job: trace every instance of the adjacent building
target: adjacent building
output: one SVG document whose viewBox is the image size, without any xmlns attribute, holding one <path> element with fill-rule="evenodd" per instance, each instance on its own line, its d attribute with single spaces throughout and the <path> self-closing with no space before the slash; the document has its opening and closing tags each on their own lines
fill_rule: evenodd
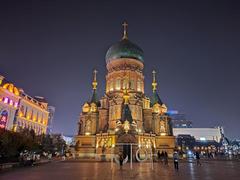
<svg viewBox="0 0 240 180">
<path fill-rule="evenodd" d="M 188 135 L 192 136 L 198 141 L 213 141 L 220 142 L 222 140 L 223 136 L 223 128 L 221 127 L 216 127 L 212 128 L 173 128 L 173 132 L 174 136 L 183 135 Z"/>
<path fill-rule="evenodd" d="M 186 119 L 186 115 L 175 110 L 170 110 L 172 111 L 168 111 L 168 114 L 172 120 L 172 124 L 173 128 L 190 128 L 192 127 L 192 123 L 191 121 Z"/>
<path fill-rule="evenodd" d="M 12 129 L 17 110 L 18 110 L 19 106 L 19 101 L 21 97 L 20 94 L 19 89 L 14 86 L 15 85 L 7 81 L 6 80 L 3 76 L 0 75 L 0 128 L 8 129 Z"/>
<path fill-rule="evenodd" d="M 224 136 L 223 129 L 222 127 L 215 127 L 213 128 L 173 128 L 173 133 L 176 137 L 177 143 L 179 150 L 180 150 L 186 153 L 188 149 L 189 150 L 192 150 L 201 152 L 203 154 L 209 154 L 209 152 L 223 152 L 223 141 L 225 140 Z"/>
<path fill-rule="evenodd" d="M 17 88 L 14 84 L 9 82 L 2 76 L 0 76 L 0 128 L 16 131 L 26 128 L 30 130 L 34 130 L 37 135 L 44 134 L 46 133 L 47 129 L 49 114 L 48 108 L 48 104 L 44 98 L 36 96 L 37 97 L 32 97 L 24 92 L 22 89 Z"/>
</svg>

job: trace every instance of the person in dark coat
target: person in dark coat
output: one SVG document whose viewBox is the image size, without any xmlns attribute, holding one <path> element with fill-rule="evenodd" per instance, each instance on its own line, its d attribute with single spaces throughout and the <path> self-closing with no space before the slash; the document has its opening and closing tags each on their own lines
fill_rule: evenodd
<svg viewBox="0 0 240 180">
<path fill-rule="evenodd" d="M 198 151 L 195 153 L 197 164 L 197 165 L 201 166 L 200 157 L 200 155 Z"/>
<path fill-rule="evenodd" d="M 123 160 L 123 155 L 121 153 L 119 156 L 120 170 L 122 170 L 123 162 L 124 158 Z"/>
<path fill-rule="evenodd" d="M 179 155 L 177 151 L 175 151 L 173 155 L 174 166 L 175 170 L 177 170 L 178 172 L 179 168 L 179 163 L 178 165 L 179 161 Z"/>
<path fill-rule="evenodd" d="M 168 165 L 168 154 L 165 150 L 164 155 L 164 164 L 167 165 Z"/>
<path fill-rule="evenodd" d="M 161 160 L 161 156 L 160 151 L 157 152 L 158 160 L 159 162 Z"/>
</svg>

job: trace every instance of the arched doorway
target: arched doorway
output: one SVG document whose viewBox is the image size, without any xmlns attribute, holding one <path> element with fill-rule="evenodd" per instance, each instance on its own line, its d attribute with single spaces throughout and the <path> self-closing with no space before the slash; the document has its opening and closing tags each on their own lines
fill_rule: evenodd
<svg viewBox="0 0 240 180">
<path fill-rule="evenodd" d="M 124 160 L 127 156 L 129 161 L 127 162 L 130 162 L 131 152 L 131 144 L 136 144 L 137 142 L 137 140 L 134 135 L 130 134 L 122 134 L 118 136 L 117 142 L 119 145 L 119 153 L 122 153 Z"/>
</svg>

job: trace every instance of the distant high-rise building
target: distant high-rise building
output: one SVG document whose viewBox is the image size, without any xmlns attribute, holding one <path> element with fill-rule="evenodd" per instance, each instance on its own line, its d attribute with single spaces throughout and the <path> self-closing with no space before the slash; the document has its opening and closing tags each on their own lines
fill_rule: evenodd
<svg viewBox="0 0 240 180">
<path fill-rule="evenodd" d="M 192 128 L 192 123 L 191 121 L 186 119 L 186 115 L 175 110 L 171 110 L 173 111 L 168 111 L 168 113 L 172 121 L 172 124 L 173 128 Z"/>
<path fill-rule="evenodd" d="M 55 112 L 55 107 L 51 106 L 48 106 L 49 116 L 48 117 L 48 121 L 47 134 L 51 134 L 52 132 L 52 125 Z"/>
</svg>

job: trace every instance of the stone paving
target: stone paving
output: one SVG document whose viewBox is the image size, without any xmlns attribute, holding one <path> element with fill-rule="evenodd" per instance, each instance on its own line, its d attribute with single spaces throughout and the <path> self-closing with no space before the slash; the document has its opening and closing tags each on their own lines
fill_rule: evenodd
<svg viewBox="0 0 240 180">
<path fill-rule="evenodd" d="M 178 172 L 174 170 L 172 162 L 169 162 L 169 167 L 159 163 L 154 163 L 154 170 L 151 169 L 151 163 L 133 163 L 133 170 L 130 169 L 130 164 L 126 164 L 123 166 L 123 170 L 119 170 L 119 168 L 115 163 L 111 171 L 111 164 L 108 162 L 90 162 L 68 161 L 63 162 L 55 162 L 38 166 L 21 168 L 16 169 L 1 173 L 0 178 L 2 180 L 68 180 L 81 179 L 85 180 L 100 179 L 98 180 L 123 179 L 148 180 L 152 179 L 175 180 L 175 179 L 182 180 L 186 180 L 188 179 L 195 180 L 199 179 L 204 180 L 226 180 L 224 179 L 233 180 L 240 180 L 240 162 L 234 161 L 206 161 L 202 162 L 202 166 L 197 166 L 195 162 L 191 163 L 187 162 L 180 162 L 179 166 L 180 168 Z"/>
</svg>

